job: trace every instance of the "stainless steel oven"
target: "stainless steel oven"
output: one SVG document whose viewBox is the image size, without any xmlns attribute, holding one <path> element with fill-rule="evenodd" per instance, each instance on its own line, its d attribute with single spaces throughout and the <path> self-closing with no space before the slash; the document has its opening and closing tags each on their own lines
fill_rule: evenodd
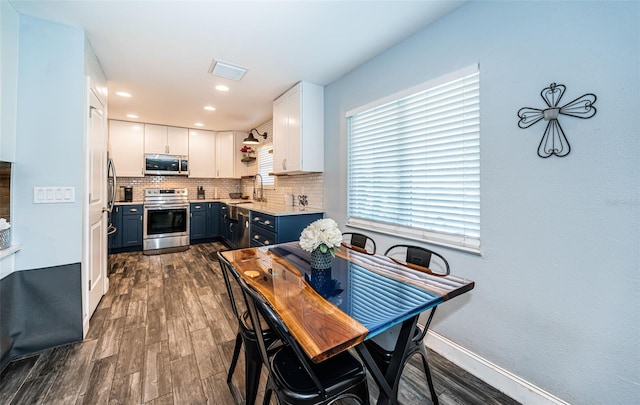
<svg viewBox="0 0 640 405">
<path fill-rule="evenodd" d="M 190 228 L 189 223 L 189 208 L 188 193 L 187 189 L 165 189 L 151 188 L 145 190 L 143 225 L 143 251 L 147 251 L 172 248 L 188 247 L 190 242 L 189 237 Z"/>
</svg>

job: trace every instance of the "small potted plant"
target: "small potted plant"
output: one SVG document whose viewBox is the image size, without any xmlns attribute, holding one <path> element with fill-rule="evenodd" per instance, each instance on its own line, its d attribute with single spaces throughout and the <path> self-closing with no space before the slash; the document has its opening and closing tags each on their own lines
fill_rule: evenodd
<svg viewBox="0 0 640 405">
<path fill-rule="evenodd" d="M 242 152 L 244 157 L 248 157 L 253 155 L 254 151 L 251 147 L 252 146 L 245 145 L 239 150 Z"/>
</svg>

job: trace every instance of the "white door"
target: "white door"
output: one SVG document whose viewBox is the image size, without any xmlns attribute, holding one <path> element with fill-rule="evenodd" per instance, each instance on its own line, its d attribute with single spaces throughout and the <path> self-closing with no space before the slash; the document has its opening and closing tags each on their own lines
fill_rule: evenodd
<svg viewBox="0 0 640 405">
<path fill-rule="evenodd" d="M 90 90 L 90 107 L 87 139 L 88 167 L 89 210 L 88 233 L 87 283 L 88 293 L 84 296 L 88 297 L 87 316 L 90 318 L 108 287 L 107 270 L 107 215 L 102 208 L 107 206 L 107 185 L 106 124 L 104 107 L 94 92 Z"/>
</svg>

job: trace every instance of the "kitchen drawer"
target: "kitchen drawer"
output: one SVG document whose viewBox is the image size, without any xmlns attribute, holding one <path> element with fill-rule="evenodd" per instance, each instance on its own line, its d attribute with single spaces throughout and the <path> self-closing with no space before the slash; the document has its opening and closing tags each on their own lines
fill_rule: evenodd
<svg viewBox="0 0 640 405">
<path fill-rule="evenodd" d="M 259 227 L 263 228 L 268 231 L 277 232 L 276 222 L 276 218 L 274 216 L 257 212 L 252 212 L 251 217 L 251 225 L 256 228 Z"/>
<path fill-rule="evenodd" d="M 265 228 L 258 226 L 251 226 L 251 241 L 252 245 L 262 246 L 267 245 L 271 245 L 276 243 L 276 236 L 275 232 L 270 231 Z"/>
<path fill-rule="evenodd" d="M 190 210 L 191 212 L 195 212 L 206 211 L 207 209 L 207 204 L 205 203 L 191 203 L 190 206 Z"/>
<path fill-rule="evenodd" d="M 141 205 L 121 205 L 120 208 L 123 216 L 136 215 L 142 215 L 143 213 L 143 206 Z"/>
</svg>

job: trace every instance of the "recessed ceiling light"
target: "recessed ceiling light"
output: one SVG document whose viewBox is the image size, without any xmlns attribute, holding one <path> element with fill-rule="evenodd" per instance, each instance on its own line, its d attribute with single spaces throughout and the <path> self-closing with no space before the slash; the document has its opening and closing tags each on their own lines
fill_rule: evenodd
<svg viewBox="0 0 640 405">
<path fill-rule="evenodd" d="M 197 121 L 194 125 L 198 127 L 202 127 L 205 125 L 202 123 L 198 122 Z"/>
<path fill-rule="evenodd" d="M 216 109 L 215 107 L 211 106 L 205 106 L 204 109 L 208 111 L 215 111 Z"/>
<path fill-rule="evenodd" d="M 223 92 L 229 91 L 229 87 L 228 87 L 224 85 L 219 85 L 215 86 L 216 89 L 220 91 L 225 91 Z"/>
<path fill-rule="evenodd" d="M 134 114 L 127 114 L 126 117 L 130 118 L 135 119 L 139 118 L 139 116 Z"/>
<path fill-rule="evenodd" d="M 132 95 L 130 93 L 122 91 L 118 91 L 120 92 L 116 92 L 116 95 L 123 97 L 127 97 L 128 98 L 132 97 Z"/>
</svg>

